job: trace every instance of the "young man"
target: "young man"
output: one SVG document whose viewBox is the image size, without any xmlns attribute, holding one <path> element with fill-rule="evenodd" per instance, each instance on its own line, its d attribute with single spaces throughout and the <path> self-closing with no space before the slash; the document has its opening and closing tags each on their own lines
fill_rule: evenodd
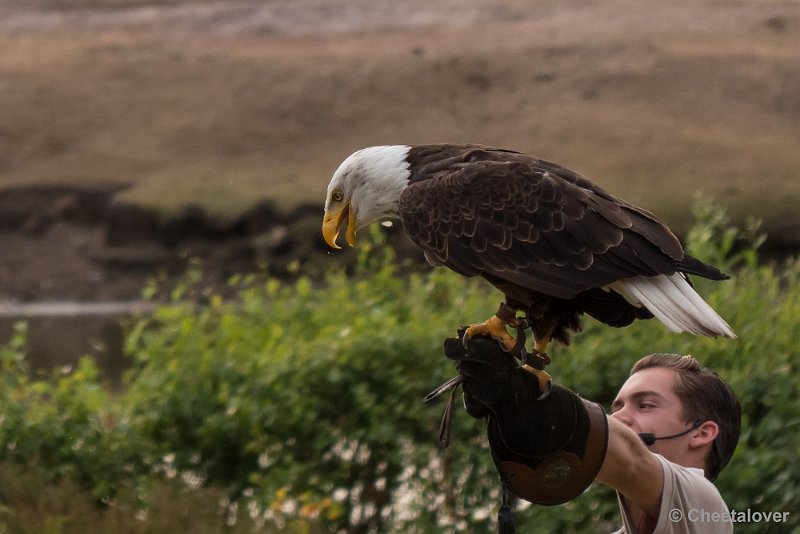
<svg viewBox="0 0 800 534">
<path fill-rule="evenodd" d="M 470 338 L 465 347 L 460 338 L 445 342 L 445 354 L 457 362 L 463 381 L 466 410 L 475 417 L 488 416 L 488 433 L 494 461 L 506 486 L 520 497 L 542 504 L 554 504 L 579 495 L 594 478 L 617 491 L 623 523 L 622 534 L 662 533 L 712 533 L 733 531 L 728 508 L 712 482 L 730 459 L 739 438 L 741 409 L 733 391 L 715 372 L 702 368 L 693 357 L 657 353 L 638 360 L 614 401 L 606 424 L 597 424 L 599 408 L 564 388 L 554 386 L 547 398 L 540 398 L 536 378 L 491 340 Z M 550 497 L 562 488 L 566 490 L 551 501 Z"/>
<path fill-rule="evenodd" d="M 638 361 L 612 404 L 607 451 L 597 480 L 618 492 L 625 533 L 678 532 L 732 532 L 729 509 L 712 482 L 732 456 L 739 437 L 741 409 L 738 400 L 729 386 L 714 372 L 704 368 L 692 357 L 669 354 L 653 354 Z"/>
</svg>

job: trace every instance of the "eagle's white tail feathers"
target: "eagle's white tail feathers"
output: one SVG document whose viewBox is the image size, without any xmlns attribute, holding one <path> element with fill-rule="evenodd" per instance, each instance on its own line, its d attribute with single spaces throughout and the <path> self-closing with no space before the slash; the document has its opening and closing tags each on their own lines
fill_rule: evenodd
<svg viewBox="0 0 800 534">
<path fill-rule="evenodd" d="M 634 305 L 643 305 L 672 332 L 686 332 L 714 337 L 721 336 L 731 338 L 737 337 L 731 328 L 700 296 L 679 272 L 670 276 L 662 275 L 651 277 L 636 277 L 621 280 L 610 285 L 610 288 L 617 292 Z"/>
</svg>

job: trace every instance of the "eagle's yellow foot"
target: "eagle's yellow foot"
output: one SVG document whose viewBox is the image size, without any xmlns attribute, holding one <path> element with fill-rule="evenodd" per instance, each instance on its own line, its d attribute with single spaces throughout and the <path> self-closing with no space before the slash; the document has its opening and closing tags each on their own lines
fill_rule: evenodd
<svg viewBox="0 0 800 534">
<path fill-rule="evenodd" d="M 483 323 L 473 324 L 466 328 L 463 337 L 464 343 L 468 339 L 476 335 L 487 335 L 494 339 L 503 345 L 506 351 L 511 352 L 516 348 L 516 339 L 507 332 L 506 328 L 507 322 L 496 315 L 495 315 Z M 546 371 L 538 369 L 524 362 L 521 367 L 527 371 L 532 373 L 537 379 L 540 393 L 539 400 L 546 398 L 550 393 L 552 385 L 552 377 Z M 549 357 L 547 357 L 546 351 L 548 344 L 548 340 L 541 340 L 535 344 L 534 351 L 544 359 L 544 364 L 549 363 Z"/>
<path fill-rule="evenodd" d="M 470 325 L 465 331 L 463 337 L 465 341 L 470 338 L 476 335 L 487 335 L 494 339 L 503 345 L 506 350 L 510 352 L 515 347 L 516 343 L 515 338 L 508 333 L 506 329 L 506 322 L 495 315 L 483 323 L 478 323 Z"/>
</svg>

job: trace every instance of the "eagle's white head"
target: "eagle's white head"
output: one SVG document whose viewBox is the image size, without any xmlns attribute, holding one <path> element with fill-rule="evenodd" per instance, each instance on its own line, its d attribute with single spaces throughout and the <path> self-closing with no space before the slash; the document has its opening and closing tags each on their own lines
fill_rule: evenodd
<svg viewBox="0 0 800 534">
<path fill-rule="evenodd" d="M 410 175 L 409 164 L 406 158 L 411 147 L 407 145 L 393 145 L 368 147 L 355 152 L 343 161 L 335 172 L 328 186 L 322 230 L 326 242 L 333 248 L 340 248 L 336 242 L 341 229 L 347 221 L 346 242 L 354 247 L 356 230 L 380 219 L 397 217 L 399 199 L 402 192 L 408 185 Z"/>
</svg>

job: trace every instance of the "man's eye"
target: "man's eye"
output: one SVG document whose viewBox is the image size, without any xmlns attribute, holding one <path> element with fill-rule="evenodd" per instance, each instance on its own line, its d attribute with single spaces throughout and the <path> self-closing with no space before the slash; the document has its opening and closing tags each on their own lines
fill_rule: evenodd
<svg viewBox="0 0 800 534">
<path fill-rule="evenodd" d="M 648 403 L 642 403 L 639 405 L 640 409 L 645 409 L 654 408 L 655 406 L 655 405 Z"/>
</svg>

